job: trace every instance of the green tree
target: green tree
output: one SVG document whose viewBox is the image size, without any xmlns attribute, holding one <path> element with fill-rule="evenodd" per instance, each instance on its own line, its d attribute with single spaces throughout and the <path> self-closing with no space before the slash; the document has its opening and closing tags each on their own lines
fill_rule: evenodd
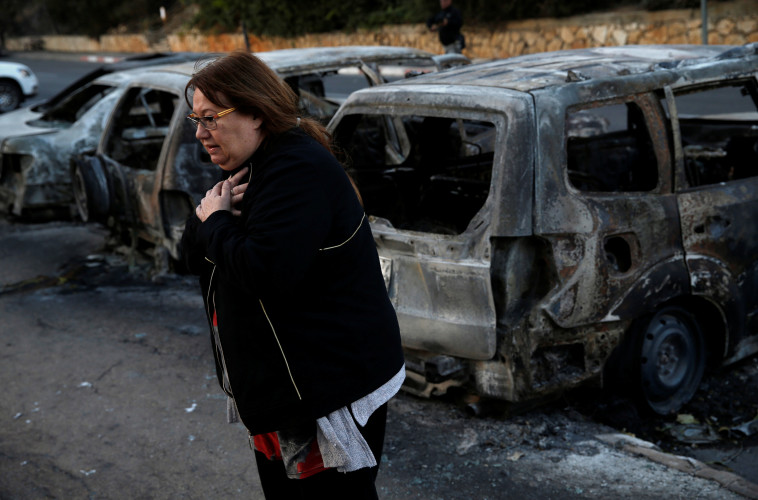
<svg viewBox="0 0 758 500">
<path fill-rule="evenodd" d="M 195 20 L 196 25 L 204 29 L 213 29 L 219 31 L 234 29 L 244 20 L 248 29 L 252 32 L 260 34 L 290 36 L 311 32 L 321 32 L 375 26 L 382 24 L 415 21 L 426 18 L 426 9 L 420 7 L 424 2 L 420 0 L 356 0 L 349 2 L 342 0 L 321 0 L 314 9 L 313 1 L 306 0 L 214 0 L 210 2 L 189 2 L 185 3 L 195 3 L 199 8 L 199 13 Z"/>
<path fill-rule="evenodd" d="M 3 0 L 3 13 L 0 17 L 0 52 L 4 51 L 6 46 L 5 43 L 6 37 L 20 34 L 17 30 L 17 20 L 20 16 L 22 9 L 27 3 L 25 0 Z"/>
<path fill-rule="evenodd" d="M 439 9 L 439 2 L 435 0 L 355 0 L 348 2 L 344 0 L 322 0 L 315 7 L 311 0 L 214 0 L 208 2 L 197 2 L 193 0 L 184 0 L 186 4 L 193 3 L 199 7 L 199 13 L 195 20 L 197 27 L 222 31 L 236 29 L 243 20 L 249 31 L 258 34 L 288 36 L 338 30 L 351 30 L 363 27 L 376 27 L 387 24 L 422 23 Z M 534 17 L 561 17 L 604 7 L 605 2 L 598 0 L 539 0 L 535 2 L 524 2 L 520 0 L 469 0 L 455 3 L 461 9 L 467 24 L 482 24 Z M 686 0 L 646 0 L 661 2 L 674 2 Z"/>
<path fill-rule="evenodd" d="M 128 30 L 142 31 L 158 27 L 161 23 L 159 16 L 159 8 L 164 5 L 167 9 L 173 6 L 176 0 L 99 0 L 95 2 L 87 0 L 42 0 L 57 32 L 63 34 L 83 34 L 93 37 L 97 37 L 121 26 L 125 26 Z"/>
<path fill-rule="evenodd" d="M 310 0 L 98 0 L 3 0 L 3 15 L 0 19 L 0 49 L 6 36 L 56 34 L 81 34 L 97 37 L 123 26 L 129 32 L 144 32 L 161 27 L 158 11 L 162 5 L 170 11 L 175 7 L 195 5 L 200 13 L 192 23 L 201 29 L 225 32 L 239 29 L 243 22 L 250 33 L 258 34 L 288 36 L 330 31 L 377 27 L 388 24 L 422 23 L 439 9 L 439 0 L 322 0 L 317 3 Z M 528 2 L 521 0 L 455 0 L 455 5 L 462 11 L 466 26 L 496 24 L 506 21 L 540 17 L 560 17 L 628 5 L 651 10 L 670 8 L 697 8 L 700 0 L 622 0 L 618 2 L 606 2 L 599 0 L 536 0 Z M 708 0 L 710 4 L 722 0 Z"/>
</svg>

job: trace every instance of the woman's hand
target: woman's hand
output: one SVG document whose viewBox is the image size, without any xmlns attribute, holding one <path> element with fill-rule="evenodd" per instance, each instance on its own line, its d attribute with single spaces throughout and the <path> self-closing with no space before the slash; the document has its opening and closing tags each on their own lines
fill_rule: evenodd
<svg viewBox="0 0 758 500">
<path fill-rule="evenodd" d="M 247 166 L 229 179 L 218 183 L 214 187 L 207 191 L 205 196 L 196 208 L 196 216 L 203 222 L 213 213 L 219 210 L 231 211 L 233 215 L 238 216 L 242 213 L 240 210 L 235 208 L 242 199 L 248 183 L 239 184 L 248 170 Z"/>
</svg>

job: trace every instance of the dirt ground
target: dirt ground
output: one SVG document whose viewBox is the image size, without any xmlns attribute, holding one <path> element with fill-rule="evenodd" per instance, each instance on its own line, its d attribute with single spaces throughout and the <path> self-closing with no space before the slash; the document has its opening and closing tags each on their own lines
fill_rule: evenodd
<svg viewBox="0 0 758 500">
<path fill-rule="evenodd" d="M 263 498 L 243 427 L 225 423 L 225 400 L 216 382 L 201 301 L 194 278 L 174 275 L 148 276 L 143 263 L 104 247 L 105 232 L 78 224 L 60 223 L 25 225 L 0 221 L 0 382 L 5 392 L 0 401 L 0 499 L 76 498 L 112 499 L 129 498 L 160 499 Z M 755 467 L 756 437 L 744 438 L 736 428 L 756 416 L 757 365 L 755 359 L 707 380 L 697 397 L 680 415 L 690 415 L 700 423 L 678 428 L 676 420 L 640 418 L 627 403 L 590 390 L 578 391 L 532 410 L 516 412 L 501 405 L 482 406 L 490 413 L 474 417 L 461 394 L 426 401 L 402 392 L 391 401 L 385 447 L 377 485 L 381 499 L 573 499 L 628 498 L 719 499 L 758 498 L 758 486 L 746 480 Z M 685 443 L 676 433 L 694 439 L 694 429 L 703 434 L 712 428 L 719 440 L 708 444 Z M 713 458 L 698 458 L 703 451 L 713 452 Z M 741 457 L 753 457 L 752 463 L 743 464 Z"/>
</svg>

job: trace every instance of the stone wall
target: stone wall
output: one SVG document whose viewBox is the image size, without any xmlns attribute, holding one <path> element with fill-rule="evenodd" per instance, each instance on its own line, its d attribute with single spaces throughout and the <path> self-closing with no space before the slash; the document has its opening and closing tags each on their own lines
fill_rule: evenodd
<svg viewBox="0 0 758 500">
<path fill-rule="evenodd" d="M 702 32 L 701 13 L 699 9 L 682 9 L 653 12 L 637 11 L 619 11 L 558 19 L 542 19 L 508 22 L 495 29 L 488 29 L 472 26 L 463 26 L 468 43 L 464 53 L 472 58 L 499 58 L 522 54 L 565 49 L 613 45 L 701 43 Z M 85 37 L 46 36 L 34 38 L 25 37 L 8 39 L 6 45 L 9 50 L 20 51 L 42 47 L 50 51 L 87 52 L 125 52 L 176 51 L 223 52 L 246 47 L 242 33 L 210 35 L 184 30 L 160 36 L 135 34 L 106 35 L 97 40 Z M 436 53 L 441 49 L 435 33 L 430 33 L 423 24 L 385 26 L 381 29 L 306 35 L 294 38 L 248 36 L 251 51 L 259 51 L 297 47 L 320 46 L 377 45 L 410 46 Z M 758 6 L 756 0 L 736 0 L 729 2 L 710 3 L 708 10 L 708 44 L 739 44 L 758 42 Z"/>
</svg>

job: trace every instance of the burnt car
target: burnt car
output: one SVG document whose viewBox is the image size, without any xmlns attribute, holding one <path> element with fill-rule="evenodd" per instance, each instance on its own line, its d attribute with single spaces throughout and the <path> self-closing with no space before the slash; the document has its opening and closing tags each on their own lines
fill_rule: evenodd
<svg viewBox="0 0 758 500">
<path fill-rule="evenodd" d="M 0 116 L 0 213 L 37 218 L 69 218 L 77 213 L 72 191 L 70 168 L 74 156 L 95 151 L 115 105 L 123 98 L 132 78 L 145 78 L 141 72 L 175 63 L 187 62 L 183 70 L 188 75 L 195 61 L 209 55 L 187 52 L 168 55 L 138 57 L 103 66 L 89 73 L 45 103 Z M 464 56 L 436 56 L 419 50 L 394 47 L 348 47 L 344 48 L 327 48 L 291 49 L 259 53 L 301 96 L 302 102 L 308 113 L 328 121 L 346 95 L 329 96 L 331 78 L 340 70 L 351 69 L 358 73 L 353 83 L 355 89 L 384 82 L 380 68 L 406 65 L 422 68 L 437 68 L 469 62 Z M 153 72 L 153 84 L 159 83 L 160 76 Z"/>
<path fill-rule="evenodd" d="M 584 383 L 609 381 L 614 374 L 650 410 L 664 415 L 677 410 L 694 395 L 706 367 L 731 363 L 758 352 L 758 97 L 758 44 L 735 47 L 699 46 L 625 46 L 533 54 L 469 66 L 352 93 L 329 125 L 366 204 L 391 299 L 398 313 L 407 360 L 409 390 L 424 395 L 440 393 L 453 386 L 465 386 L 483 396 L 517 403 L 549 396 Z"/>
<path fill-rule="evenodd" d="M 30 108 L 33 112 L 44 113 L 59 105 L 63 101 L 69 99 L 72 94 L 76 93 L 82 88 L 101 76 L 116 72 L 134 69 L 142 69 L 149 66 L 171 64 L 197 60 L 205 56 L 204 52 L 157 52 L 133 55 L 117 58 L 99 65 L 85 74 L 45 101 L 35 105 Z"/>
<path fill-rule="evenodd" d="M 71 217 L 73 206 L 68 171 L 72 154 L 95 148 L 103 129 L 105 118 L 125 88 L 130 74 L 125 70 L 154 65 L 196 60 L 201 54 L 187 52 L 170 54 L 153 54 L 131 57 L 121 61 L 100 66 L 80 78 L 44 102 L 3 114 L 0 118 L 0 213 L 41 218 Z"/>
<path fill-rule="evenodd" d="M 111 228 L 119 240 L 153 253 L 161 270 L 178 259 L 178 245 L 185 222 L 209 187 L 219 180 L 221 170 L 210 163 L 210 158 L 195 137 L 196 127 L 185 118 L 190 111 L 184 101 L 184 89 L 195 67 L 192 62 L 130 72 L 130 82 L 106 118 L 107 123 L 96 150 L 76 156 L 71 164 L 71 187 L 77 210 L 82 220 L 100 222 Z M 363 87 L 384 83 L 382 67 L 443 69 L 446 65 L 469 62 L 465 57 L 439 57 L 416 49 L 396 47 L 356 47 L 291 49 L 258 53 L 259 57 L 280 75 L 300 96 L 300 103 L 307 113 L 327 121 L 337 109 L 342 96 L 330 94 L 331 78 L 342 70 L 352 69 L 361 74 L 362 81 L 349 83 Z"/>
</svg>

